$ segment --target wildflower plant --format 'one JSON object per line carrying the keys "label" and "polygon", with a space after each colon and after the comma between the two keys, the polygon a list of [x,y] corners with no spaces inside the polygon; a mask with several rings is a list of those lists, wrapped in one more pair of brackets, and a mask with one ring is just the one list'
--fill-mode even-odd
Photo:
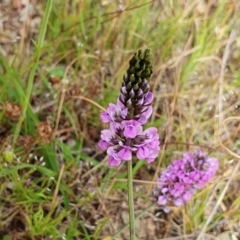
{"label": "wildflower plant", "polygon": [[101,139],[98,144],[101,149],[107,151],[109,164],[111,166],[118,166],[124,161],[128,161],[128,191],[129,207],[130,229],[130,239],[135,239],[134,224],[134,206],[133,197],[132,174],[132,159],[135,157],[140,160],[144,160],[150,163],[157,157],[160,149],[159,144],[159,136],[156,128],[153,127],[143,130],[143,126],[152,114],[152,108],[153,94],[150,90],[150,87],[148,81],[152,73],[152,66],[151,62],[152,56],[150,50],[146,49],[145,51],[139,50],[131,59],[129,63],[129,67],[126,74],[124,75],[120,94],[116,102],[116,104],[110,103],[106,111],[101,114],[101,121],[105,123],[109,123],[109,128],[101,131]]}
{"label": "wildflower plant", "polygon": [[149,163],[153,161],[157,156],[160,150],[157,129],[152,127],[145,130],[143,130],[143,126],[151,115],[152,113],[152,105],[153,95],[147,80],[152,74],[151,54],[149,48],[143,52],[140,50],[135,54],[130,61],[130,65],[127,72],[124,76],[120,94],[117,100],[116,104],[110,103],[106,111],[101,114],[101,120],[105,123],[109,123],[109,128],[101,131],[101,139],[97,145],[103,150],[106,150],[109,157],[109,166],[118,166],[123,161],[130,161],[134,155],[141,160],[145,160]]}

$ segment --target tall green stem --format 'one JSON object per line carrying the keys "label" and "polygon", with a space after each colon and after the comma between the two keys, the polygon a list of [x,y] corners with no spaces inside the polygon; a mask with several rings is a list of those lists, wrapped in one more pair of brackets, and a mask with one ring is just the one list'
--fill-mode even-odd
{"label": "tall green stem", "polygon": [[[151,203],[150,205],[139,214],[135,217],[135,221],[136,220],[143,216],[150,208],[156,204],[157,203]],[[112,236],[113,240],[114,239],[121,234],[124,230],[128,228],[130,224],[129,223],[127,224],[121,229]]]}
{"label": "tall green stem", "polygon": [[134,207],[133,190],[133,181],[132,164],[132,160],[128,161],[128,197],[129,213],[130,231],[130,240],[135,240],[135,234],[134,219]]}
{"label": "tall green stem", "polygon": [[52,8],[53,0],[48,0],[47,3],[46,8],[41,26],[37,44],[36,45],[35,55],[29,76],[28,81],[26,92],[26,96],[23,104],[22,113],[16,126],[13,140],[13,144],[15,144],[20,132],[22,123],[23,123],[29,103],[30,98],[31,96],[34,79],[35,74],[38,66],[41,53],[47,28],[47,25]]}

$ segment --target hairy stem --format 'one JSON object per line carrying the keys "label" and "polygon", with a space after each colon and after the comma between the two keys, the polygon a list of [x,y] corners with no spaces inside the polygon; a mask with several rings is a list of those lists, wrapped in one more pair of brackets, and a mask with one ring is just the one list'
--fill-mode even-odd
{"label": "hairy stem", "polygon": [[134,207],[133,190],[133,181],[132,164],[132,160],[128,161],[128,197],[129,213],[130,231],[130,240],[135,240],[135,236],[134,219]]}
{"label": "hairy stem", "polygon": [[[151,203],[150,205],[139,214],[134,218],[137,219],[138,219],[144,215],[149,209],[155,205],[155,203]],[[127,224],[121,229],[112,236],[114,240],[117,236],[118,236],[126,229],[129,227],[129,223]]]}

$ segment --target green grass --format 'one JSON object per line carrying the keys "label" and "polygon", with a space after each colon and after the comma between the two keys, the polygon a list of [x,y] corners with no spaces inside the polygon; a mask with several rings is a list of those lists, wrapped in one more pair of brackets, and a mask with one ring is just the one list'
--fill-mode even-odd
{"label": "green grass", "polygon": [[[220,168],[217,176],[206,188],[198,192],[191,202],[180,209],[173,208],[173,215],[168,214],[162,227],[149,215],[143,215],[140,220],[143,231],[138,235],[139,239],[152,239],[148,232],[155,231],[155,238],[162,239],[178,235],[199,233],[205,224],[234,168],[239,157],[238,144],[238,119],[239,111],[234,107],[239,104],[238,96],[240,71],[239,32],[232,41],[229,52],[225,50],[232,31],[238,31],[237,21],[240,16],[240,8],[238,4],[227,1],[213,1],[207,4],[203,0],[196,4],[192,1],[138,1],[134,0],[128,1],[49,1],[38,3],[38,16],[42,20],[40,27],[23,28],[27,37],[21,46],[20,41],[8,43],[12,51],[7,50],[7,44],[1,44],[0,61],[0,197],[0,235],[5,239],[101,239],[108,236],[113,236],[117,239],[127,239],[127,231],[122,217],[127,199],[126,185],[127,169],[124,164],[115,169],[109,168],[102,152],[98,150],[97,143],[104,125],[99,121],[100,108],[106,108],[109,102],[114,102],[118,95],[124,73],[128,67],[128,62],[134,52],[141,48],[151,48],[153,55],[153,74],[150,83],[154,96],[154,114],[147,126],[154,126],[158,128],[161,140],[162,153],[151,166],[140,161],[134,165],[133,172],[135,180],[146,180],[145,184],[136,182],[134,186],[136,215],[144,213],[146,208],[152,214],[160,208],[156,204],[148,209],[151,199],[151,189],[155,186],[146,181],[157,181],[154,177],[174,159],[179,158],[184,151],[201,148],[220,160]],[[207,233],[214,235],[220,223],[229,224],[231,230],[238,228],[240,199],[236,193],[239,189],[239,176],[236,175],[231,181],[230,187],[207,229]],[[39,132],[39,124],[44,122],[51,127],[52,132],[46,140]],[[21,110],[21,115],[14,118],[14,111],[6,112],[6,103],[16,104]],[[10,16],[13,10],[10,6],[4,6],[6,16]],[[144,222],[147,218],[155,226],[151,231]],[[29,134],[33,138],[33,143],[26,143],[26,138]],[[175,218],[182,220],[175,232]],[[220,79],[221,68],[225,69],[222,83]],[[227,66],[223,65],[223,55],[227,56]],[[221,125],[227,117],[237,117],[228,121]],[[223,145],[235,153],[234,155],[224,149]],[[221,115],[220,120],[216,115]]]}

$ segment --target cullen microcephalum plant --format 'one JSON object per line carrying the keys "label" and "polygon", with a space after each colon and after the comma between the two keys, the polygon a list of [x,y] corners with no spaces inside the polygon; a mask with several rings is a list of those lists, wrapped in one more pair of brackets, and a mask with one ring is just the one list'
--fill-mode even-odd
{"label": "cullen microcephalum plant", "polygon": [[160,149],[159,144],[159,137],[157,131],[157,129],[152,127],[145,130],[143,130],[143,126],[151,115],[152,113],[152,106],[153,96],[147,79],[151,76],[152,71],[151,58],[151,54],[149,48],[143,52],[140,50],[135,54],[130,61],[130,65],[127,72],[124,76],[120,95],[117,100],[116,104],[110,103],[106,111],[101,114],[101,118],[102,122],[109,123],[109,128],[101,131],[101,139],[98,144],[102,150],[107,150],[107,154],[109,155],[109,162],[110,166],[118,166],[123,161],[130,161],[134,155],[141,160],[145,160],[150,163],[157,157]]}
{"label": "cullen microcephalum plant", "polygon": [[153,94],[150,90],[150,87],[148,81],[152,73],[152,56],[150,50],[146,49],[145,51],[140,50],[131,58],[127,72],[124,76],[119,96],[116,102],[116,104],[110,103],[106,111],[101,114],[101,120],[105,123],[109,123],[108,129],[102,130],[101,133],[101,139],[98,144],[101,149],[107,151],[109,164],[111,166],[118,166],[124,161],[128,161],[128,190],[129,208],[130,230],[130,240],[135,239],[134,222],[134,204],[133,197],[132,174],[132,161],[133,157],[138,159],[147,161],[149,163],[153,161],[158,155],[160,148],[159,136],[156,128],[152,127],[145,130],[144,131],[143,126],[151,115],[153,108],[152,109]]}

